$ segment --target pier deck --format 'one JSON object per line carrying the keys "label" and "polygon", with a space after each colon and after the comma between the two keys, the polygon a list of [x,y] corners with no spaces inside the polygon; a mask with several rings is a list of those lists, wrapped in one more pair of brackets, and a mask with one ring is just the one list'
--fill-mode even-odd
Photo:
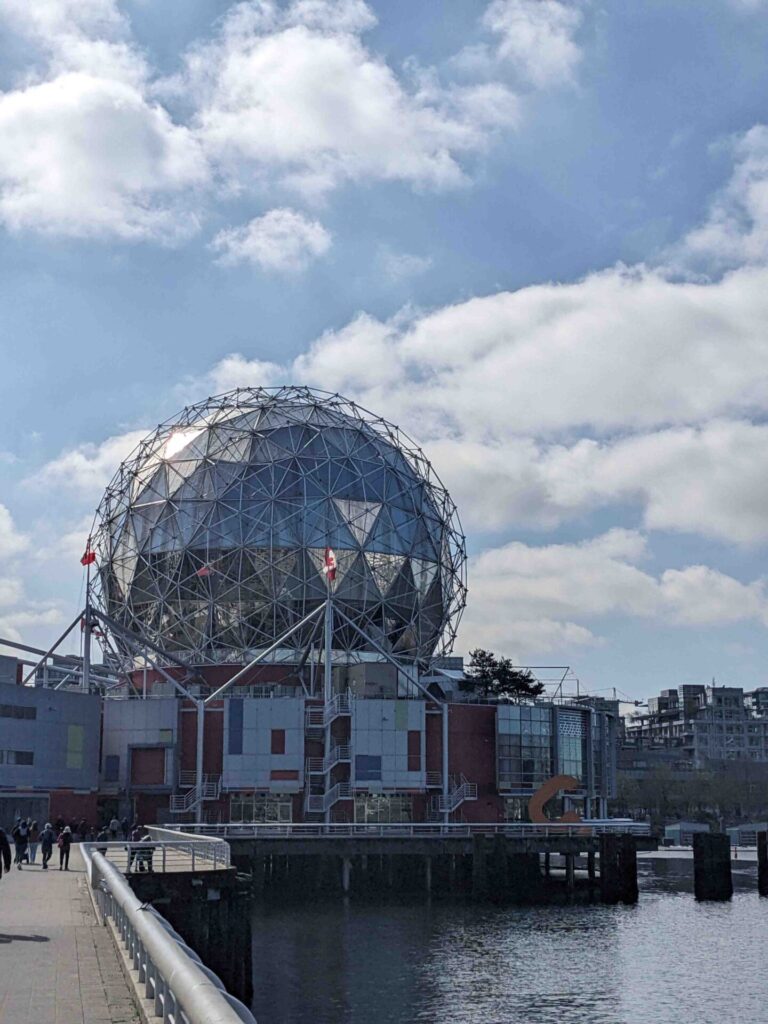
{"label": "pier deck", "polygon": [[97,923],[86,886],[83,862],[77,847],[73,845],[68,872],[61,871],[53,861],[48,871],[42,871],[39,853],[37,864],[18,870],[14,868],[0,879],[0,1021],[16,1024],[138,1024],[139,1018],[118,961],[117,954],[109,933]]}

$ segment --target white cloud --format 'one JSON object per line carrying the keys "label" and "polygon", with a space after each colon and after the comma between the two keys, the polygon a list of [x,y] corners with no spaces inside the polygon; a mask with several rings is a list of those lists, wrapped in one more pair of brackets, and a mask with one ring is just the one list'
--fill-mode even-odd
{"label": "white cloud", "polygon": [[499,37],[497,47],[498,57],[510,63],[523,79],[540,88],[571,82],[576,68],[581,58],[581,51],[573,38],[581,22],[581,12],[571,3],[565,3],[558,0],[493,0],[482,17],[483,24]]}
{"label": "white cloud", "polygon": [[9,560],[24,552],[29,547],[29,537],[18,530],[6,505],[0,504],[0,559]]}
{"label": "white cloud", "polygon": [[765,264],[768,257],[768,126],[757,125],[733,141],[735,166],[730,180],[711,205],[706,221],[688,234],[681,244],[672,252],[672,259],[685,265],[718,271],[724,268],[748,264]]}
{"label": "white cloud", "polygon": [[274,209],[238,228],[225,229],[217,234],[212,243],[212,248],[220,254],[218,262],[229,266],[244,263],[251,263],[269,271],[296,272],[305,268],[310,262],[326,253],[330,247],[332,239],[330,234],[319,221],[310,219],[301,213],[287,208]]}
{"label": "white cloud", "polygon": [[30,0],[4,0],[0,7],[0,23],[37,44],[47,59],[49,71],[55,76],[66,71],[81,71],[101,77],[114,77],[136,84],[143,82],[148,74],[145,59],[132,42],[127,17],[119,10],[115,0]]}
{"label": "white cloud", "polygon": [[163,108],[148,104],[139,91],[128,83],[74,72],[0,96],[0,219],[15,231],[26,228],[78,237],[115,235],[130,240],[146,238],[173,239],[196,229],[197,217],[187,204],[189,190],[205,182],[207,169],[198,147],[187,129],[174,125]]}
{"label": "white cloud", "polygon": [[345,181],[395,180],[438,188],[456,186],[466,180],[460,157],[485,148],[491,128],[513,124],[517,116],[517,99],[500,84],[440,88],[433,72],[417,74],[412,89],[364,45],[359,34],[374,22],[365,4],[291,3],[284,8],[256,2],[238,4],[224,20],[219,38],[190,52],[185,76],[175,86],[193,99],[197,108],[195,126],[208,151],[237,183],[247,170],[318,197]]}
{"label": "white cloud", "polygon": [[146,435],[147,430],[133,430],[107,439],[99,444],[86,444],[74,449],[68,450],[46,464],[26,481],[29,486],[43,489],[52,487],[76,492],[84,497],[99,496],[120,465]]}
{"label": "white cloud", "polygon": [[421,256],[404,252],[397,252],[385,247],[380,250],[379,258],[385,275],[391,280],[395,282],[405,279],[409,279],[424,273],[432,267],[433,261],[430,256]]}
{"label": "white cloud", "polygon": [[752,621],[768,626],[768,591],[762,578],[746,584],[706,566],[695,565],[679,570],[667,569],[657,576],[639,567],[648,557],[645,538],[635,531],[615,529],[593,539],[575,544],[551,544],[537,547],[515,542],[484,552],[470,562],[471,601],[461,628],[463,646],[469,648],[478,644],[527,657],[574,646],[602,642],[593,625],[614,616],[626,616],[683,626],[719,626]]}

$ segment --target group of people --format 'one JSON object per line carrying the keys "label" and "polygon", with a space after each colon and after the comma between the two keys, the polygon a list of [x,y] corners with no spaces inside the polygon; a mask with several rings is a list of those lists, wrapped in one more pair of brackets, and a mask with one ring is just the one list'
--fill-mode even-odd
{"label": "group of people", "polygon": [[[22,870],[24,864],[31,865],[36,863],[38,848],[40,849],[42,869],[47,871],[55,845],[59,852],[59,870],[68,871],[71,845],[76,841],[99,842],[116,842],[120,840],[135,842],[148,841],[150,837],[138,822],[130,823],[127,817],[119,821],[115,816],[98,831],[87,824],[86,819],[74,820],[68,825],[60,816],[54,823],[46,822],[41,831],[37,821],[17,816],[10,834],[10,841],[4,830],[0,827],[0,876],[5,865],[5,872],[10,870],[12,861],[18,870]],[[147,850],[148,856],[131,855],[131,863],[135,860],[142,862],[142,871],[147,861],[151,871],[151,851]]]}
{"label": "group of people", "polygon": [[[35,864],[39,845],[41,855],[42,869],[47,871],[49,862],[53,854],[54,844],[59,850],[59,870],[69,870],[69,858],[73,835],[71,827],[62,823],[60,828],[57,832],[49,821],[40,830],[38,822],[28,818],[17,817],[11,832],[14,848],[13,862],[20,871],[24,863],[30,865]],[[10,869],[10,863],[5,869]]]}

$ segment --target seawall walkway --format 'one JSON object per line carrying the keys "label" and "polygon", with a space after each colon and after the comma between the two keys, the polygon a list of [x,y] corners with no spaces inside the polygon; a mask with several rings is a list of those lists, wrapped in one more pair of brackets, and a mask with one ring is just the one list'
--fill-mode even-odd
{"label": "seawall walkway", "polygon": [[37,864],[19,871],[14,867],[0,879],[0,1023],[5,1024],[138,1024],[139,1017],[120,967],[116,951],[108,931],[97,923],[86,886],[83,862],[77,847],[73,845],[69,872],[59,871],[57,850],[47,872],[42,870],[38,848]]}

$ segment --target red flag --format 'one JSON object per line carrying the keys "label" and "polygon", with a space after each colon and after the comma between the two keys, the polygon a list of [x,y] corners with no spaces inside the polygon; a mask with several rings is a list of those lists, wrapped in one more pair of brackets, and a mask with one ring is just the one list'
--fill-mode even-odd
{"label": "red flag", "polygon": [[204,566],[196,571],[195,575],[199,577],[206,577],[212,574],[214,570],[209,566]]}
{"label": "red flag", "polygon": [[96,556],[95,552],[90,549],[90,544],[88,544],[84,553],[80,560],[82,565],[85,566],[92,564],[96,561]]}
{"label": "red flag", "polygon": [[325,555],[323,571],[326,575],[328,581],[331,582],[335,580],[336,574],[337,562],[335,554],[332,548],[329,547],[325,549]]}

